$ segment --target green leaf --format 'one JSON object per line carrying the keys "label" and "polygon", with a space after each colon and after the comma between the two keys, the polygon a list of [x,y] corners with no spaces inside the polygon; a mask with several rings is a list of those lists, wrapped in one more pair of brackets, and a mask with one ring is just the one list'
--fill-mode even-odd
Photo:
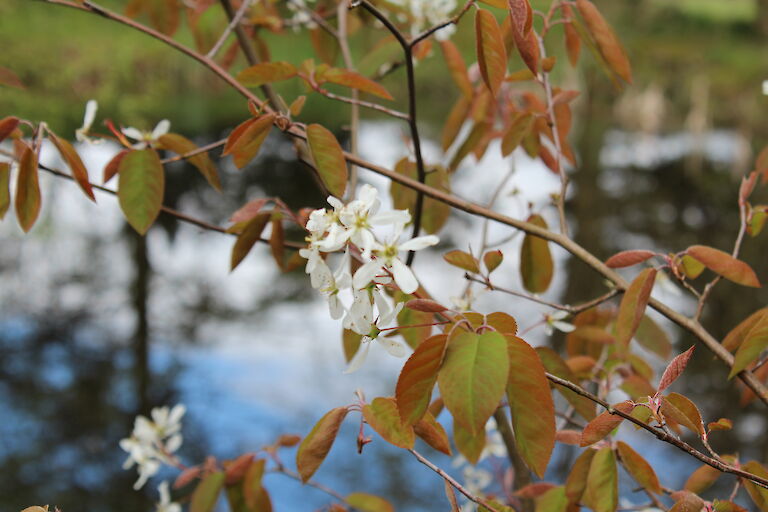
{"label": "green leaf", "polygon": [[249,87],[256,87],[265,84],[288,79],[297,75],[297,68],[288,62],[279,62],[263,62],[247,68],[241,71],[236,78],[242,84]]}
{"label": "green leaf", "polygon": [[[404,307],[397,315],[397,324],[402,327],[397,331],[411,348],[415,349],[432,334],[432,325],[427,325],[434,322],[433,314]],[[415,296],[398,292],[395,293],[395,302],[400,302],[407,301]],[[421,327],[407,327],[407,326],[419,325]]]}
{"label": "green leaf", "polygon": [[74,148],[67,140],[58,138],[54,133],[49,131],[49,137],[58,150],[60,154],[72,171],[72,176],[84,192],[92,201],[96,201],[89,179],[87,170],[80,157]]}
{"label": "green leaf", "polygon": [[246,224],[243,230],[238,236],[232,250],[230,270],[234,270],[242,261],[250,251],[255,243],[260,239],[261,234],[270,218],[270,213],[266,212],[262,212],[257,215]]}
{"label": "green leaf", "polygon": [[[588,446],[597,442],[604,438],[620,425],[624,418],[617,414],[612,414],[606,411],[587,424],[582,433],[581,446]],[[612,406],[615,409],[627,414],[631,413],[635,406],[629,400]]]}
{"label": "green leaf", "polygon": [[41,207],[41,198],[38,175],[37,156],[31,148],[25,145],[19,163],[16,187],[15,208],[18,222],[24,232],[28,232],[33,226],[39,214]]}
{"label": "green leaf", "polygon": [[[692,401],[683,395],[673,392],[663,398],[661,410],[665,415],[671,413],[674,421],[684,426],[700,436],[704,435],[705,431],[700,411]],[[673,406],[674,410],[669,409],[669,405]]]}
{"label": "green leaf", "polygon": [[161,209],[164,195],[165,178],[162,164],[155,150],[150,149],[132,151],[121,158],[118,175],[118,195],[120,206],[130,225],[140,234],[144,235],[156,219]]}
{"label": "green leaf", "polygon": [[454,416],[453,429],[453,435],[457,450],[472,464],[477,464],[484,448],[486,444],[486,434],[485,429],[480,430],[477,434],[473,434],[463,427]]}
{"label": "green leaf", "polygon": [[[185,159],[198,169],[198,170],[214,189],[221,191],[221,184],[217,169],[208,153],[203,152]],[[159,142],[163,148],[174,152],[181,156],[190,153],[199,149],[195,143],[181,135],[173,133],[169,133],[159,137]]]}
{"label": "green leaf", "polygon": [[360,347],[361,341],[363,336],[348,329],[343,329],[342,340],[345,360],[348,364],[357,352]]}
{"label": "green leaf", "polygon": [[332,68],[325,71],[322,75],[323,80],[371,94],[387,100],[393,100],[392,95],[388,92],[386,88],[374,81],[360,74],[350,70],[344,69]]}
{"label": "green leaf", "polygon": [[300,444],[296,456],[297,469],[304,484],[310,479],[322,463],[332,447],[341,425],[348,412],[347,407],[338,407],[325,414],[316,424],[311,431]]}
{"label": "green leaf", "polygon": [[616,461],[613,450],[607,445],[596,452],[590,465],[586,486],[582,500],[585,505],[589,507],[595,512],[614,512],[618,505],[618,481]]}
{"label": "green leaf", "polygon": [[719,478],[722,473],[717,469],[707,464],[703,464],[691,474],[684,485],[684,489],[696,494],[701,494],[714,484],[715,481]]}
{"label": "green leaf", "polygon": [[224,472],[215,472],[205,476],[195,489],[191,497],[190,512],[212,512],[224,483],[225,477]]}
{"label": "green leaf", "polygon": [[703,264],[709,269],[727,279],[739,284],[750,287],[762,287],[752,268],[744,262],[735,258],[726,252],[706,246],[696,245],[688,248],[685,252]]}
{"label": "green leaf", "polygon": [[640,272],[627,289],[622,297],[616,322],[616,337],[617,345],[620,350],[626,349],[639,326],[650,298],[657,271],[652,268],[647,268]]}
{"label": "green leaf", "polygon": [[623,464],[632,477],[645,489],[656,494],[661,494],[662,490],[658,478],[653,469],[647,461],[627,444],[618,440],[617,445],[619,455]]}
{"label": "green leaf", "polygon": [[320,177],[330,193],[338,198],[343,197],[348,178],[348,171],[342,149],[333,133],[319,124],[310,124],[307,128],[307,140]]}
{"label": "green leaf", "polygon": [[495,16],[485,9],[478,9],[475,18],[475,27],[477,59],[484,82],[493,95],[497,94],[505,76],[507,57],[502,33]]}
{"label": "green leaf", "polygon": [[507,342],[504,336],[495,332],[487,332],[480,335],[470,332],[462,332],[457,336],[450,339],[438,380],[440,391],[445,405],[455,418],[466,430],[475,435],[484,430],[486,422],[498,406],[504,394],[509,370],[509,360],[507,354]]}
{"label": "green leaf", "polygon": [[764,318],[768,317],[768,307],[757,310],[730,331],[722,342],[723,347],[732,352],[739,348],[753,327]]}
{"label": "green leaf", "polygon": [[[742,478],[741,481],[755,505],[763,512],[768,512],[768,490],[746,479]],[[742,469],[753,474],[764,478],[768,478],[768,471],[761,463],[754,461],[750,461],[742,465]]]}
{"label": "green leaf", "polygon": [[270,132],[275,118],[274,114],[268,114],[257,118],[248,120],[235,128],[228,138],[224,149],[222,155],[227,155],[232,154],[234,162],[237,168],[241,169],[247,165],[258,153],[260,148]]}
{"label": "green leaf", "polygon": [[446,351],[448,336],[443,333],[424,340],[415,350],[405,364],[398,378],[396,389],[396,396],[397,406],[404,425],[412,425],[418,421],[427,410],[435,383]]}
{"label": "green leaf", "polygon": [[[521,260],[520,269],[523,285],[525,289],[532,293],[543,293],[548,289],[552,279],[554,270],[552,258],[547,241],[534,235],[526,234],[523,241],[521,251]],[[534,214],[527,219],[527,222],[546,229],[548,227],[545,221],[540,215]]]}
{"label": "green leaf", "polygon": [[245,502],[249,508],[254,509],[259,502],[263,500],[262,493],[263,489],[262,480],[265,471],[266,459],[257,459],[249,466],[242,483],[242,488]]}
{"label": "green leaf", "polygon": [[539,477],[543,477],[554,447],[556,433],[554,404],[544,367],[535,350],[522,339],[514,336],[507,336],[509,363],[507,393],[511,411],[516,444],[520,455],[526,463]]}
{"label": "green leaf", "polygon": [[575,504],[582,501],[582,497],[586,488],[590,467],[597,450],[590,448],[581,453],[574,463],[566,480],[565,487],[566,496],[571,504]]}
{"label": "green leaf", "polygon": [[729,379],[733,377],[743,370],[757,359],[762,352],[768,347],[768,315],[763,315],[753,326],[748,332],[735,355],[733,366],[729,375]]}
{"label": "green leaf", "polygon": [[535,512],[564,512],[567,510],[568,502],[566,495],[564,486],[557,486],[548,490],[542,495],[536,499]]}
{"label": "green leaf", "polygon": [[489,274],[495,270],[503,261],[503,254],[501,250],[496,250],[487,252],[483,257],[483,261],[487,270]]}
{"label": "green leaf", "polygon": [[681,257],[680,263],[682,270],[686,277],[690,279],[695,279],[702,273],[705,268],[704,264],[689,255],[686,254]]}
{"label": "green leaf", "polygon": [[452,455],[450,444],[446,431],[441,424],[437,422],[433,414],[427,411],[420,420],[413,425],[415,434],[423,440],[430,446],[436,450],[448,455]]}
{"label": "green leaf", "polygon": [[362,412],[367,423],[388,442],[401,448],[408,449],[412,449],[415,441],[415,435],[412,426],[403,424],[397,408],[397,404],[394,398],[386,397],[379,397],[374,399],[371,403],[364,406]]}
{"label": "green leaf", "polygon": [[0,162],[0,220],[3,220],[10,206],[10,164],[7,162]]}
{"label": "green leaf", "polygon": [[[554,350],[548,347],[537,347],[536,351],[540,358],[547,372],[578,385],[579,381],[565,362]],[[563,386],[555,386],[555,388],[575,409],[583,418],[589,421],[593,420],[596,416],[596,408],[594,402],[586,398]]]}
{"label": "green leaf", "polygon": [[516,336],[518,331],[518,325],[516,320],[511,316],[502,312],[494,312],[485,316],[485,323],[494,328],[498,332],[507,336]]}
{"label": "green leaf", "polygon": [[346,497],[346,501],[348,504],[361,512],[394,512],[394,508],[386,499],[370,494],[357,492],[351,494]]}

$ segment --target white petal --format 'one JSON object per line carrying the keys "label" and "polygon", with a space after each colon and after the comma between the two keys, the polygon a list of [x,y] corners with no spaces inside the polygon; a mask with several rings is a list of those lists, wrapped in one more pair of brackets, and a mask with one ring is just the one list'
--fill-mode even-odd
{"label": "white petal", "polygon": [[420,250],[430,246],[436,245],[439,241],[438,237],[434,235],[425,236],[417,237],[407,241],[399,246],[399,250],[404,251],[411,251]]}
{"label": "white petal", "polygon": [[154,129],[151,135],[152,140],[155,140],[168,133],[170,128],[170,120],[164,119],[159,122]]}
{"label": "white petal", "polygon": [[367,357],[368,353],[370,349],[370,339],[364,338],[357,352],[350,362],[348,366],[343,373],[348,374],[352,373],[360,369],[365,361]]}
{"label": "white petal", "polygon": [[553,327],[561,331],[566,333],[573,332],[576,328],[574,325],[566,322],[558,321],[554,321],[550,323]]}
{"label": "white petal", "polygon": [[355,289],[361,289],[365,287],[380,273],[382,268],[380,262],[377,260],[371,260],[363,265],[355,272],[352,284]]}
{"label": "white petal", "polygon": [[380,337],[376,339],[382,344],[389,354],[395,357],[403,357],[406,355],[406,351],[403,345],[395,341],[384,337]]}
{"label": "white petal", "polygon": [[142,140],[144,136],[141,131],[133,127],[121,128],[122,132],[125,136],[138,141]]}
{"label": "white petal", "polygon": [[183,436],[180,434],[175,434],[169,438],[165,445],[166,452],[172,453],[176,452],[181,446],[183,441]]}
{"label": "white petal", "polygon": [[337,198],[333,196],[328,196],[327,201],[334,209],[335,210],[341,210],[344,206],[342,202]]}
{"label": "white petal", "polygon": [[402,224],[404,225],[409,223],[411,219],[410,213],[406,210],[395,210],[377,214],[369,218],[369,222],[373,225],[398,224]]}
{"label": "white petal", "polygon": [[333,320],[337,320],[343,317],[346,311],[343,305],[339,299],[337,294],[333,294],[328,297],[329,312]]}
{"label": "white petal", "polygon": [[418,289],[418,282],[411,269],[404,264],[400,259],[395,258],[390,262],[392,271],[396,283],[404,293],[408,294],[412,293]]}
{"label": "white petal", "polygon": [[171,409],[169,417],[169,422],[174,424],[179,423],[182,418],[186,412],[186,407],[182,404],[177,404]]}
{"label": "white petal", "polygon": [[86,104],[84,119],[83,124],[83,129],[86,133],[90,128],[94,122],[98,107],[96,100],[90,99]]}

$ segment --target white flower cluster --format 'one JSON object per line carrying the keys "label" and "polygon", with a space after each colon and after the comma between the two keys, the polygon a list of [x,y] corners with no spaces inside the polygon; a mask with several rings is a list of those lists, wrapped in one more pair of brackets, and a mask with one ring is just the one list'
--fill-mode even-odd
{"label": "white flower cluster", "polygon": [[152,420],[140,415],[136,417],[131,437],[122,439],[119,444],[124,451],[128,452],[129,456],[123,465],[124,470],[136,464],[139,475],[138,479],[134,485],[134,489],[140,489],[150,477],[155,475],[159,470],[162,464],[173,464],[173,453],[179,449],[183,440],[181,432],[181,419],[186,410],[183,404],[178,404],[171,409],[167,407],[153,408],[151,412]]}
{"label": "white flower cluster", "polygon": [[[418,282],[412,271],[399,257],[401,252],[423,249],[438,243],[438,238],[433,235],[417,237],[401,243],[400,238],[404,228],[412,220],[408,210],[379,211],[381,204],[377,190],[368,184],[360,188],[359,197],[345,205],[337,198],[330,196],[327,201],[334,209],[319,209],[312,212],[307,223],[309,246],[299,252],[307,260],[306,271],[310,276],[312,286],[323,294],[328,301],[331,316],[335,319],[343,318],[343,327],[364,336],[363,345],[351,362],[347,373],[354,371],[361,366],[367,354],[370,340],[378,339],[390,354],[401,357],[405,354],[404,347],[397,342],[378,336],[382,327],[392,323],[403,306],[401,302],[392,307],[384,296],[382,288],[393,280],[404,293],[413,293],[418,287]],[[344,255],[335,273],[330,270],[321,253],[337,252],[344,249]],[[364,263],[352,276],[350,270],[350,244],[354,244],[360,251]],[[373,231],[374,226],[391,226],[391,235],[381,240]],[[348,307],[343,304],[339,295],[342,290],[351,290],[352,303]]]}
{"label": "white flower cluster", "polygon": [[[452,13],[456,9],[457,5],[456,0],[390,0],[390,3],[406,8],[410,11],[412,19],[411,31],[414,36],[429,28],[449,19]],[[443,28],[436,32],[435,37],[439,40],[447,40],[455,31],[455,25],[451,24]]]}
{"label": "white flower cluster", "polygon": [[307,6],[307,2],[314,3],[314,0],[288,0],[286,3],[287,7],[292,13],[291,24],[295,30],[299,30],[301,27],[305,27],[309,29],[317,28],[317,23],[312,18],[310,14],[311,7]]}

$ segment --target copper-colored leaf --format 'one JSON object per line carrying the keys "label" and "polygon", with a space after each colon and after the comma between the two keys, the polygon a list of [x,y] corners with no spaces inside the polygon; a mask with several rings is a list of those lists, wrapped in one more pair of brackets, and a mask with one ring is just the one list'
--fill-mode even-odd
{"label": "copper-colored leaf", "polygon": [[394,508],[388,501],[381,497],[365,493],[358,492],[350,494],[346,497],[345,501],[356,510],[363,512],[394,512]]}
{"label": "copper-colored leaf", "polygon": [[446,151],[454,142],[470,111],[471,102],[466,96],[461,96],[452,108],[444,124],[441,139],[441,144],[443,151]]}
{"label": "copper-colored leaf", "polygon": [[522,35],[518,31],[514,31],[515,43],[522,60],[533,74],[537,76],[540,59],[540,53],[539,40],[535,30],[529,30],[526,35]]}
{"label": "copper-colored leaf", "polygon": [[29,146],[24,145],[23,150],[19,162],[16,187],[15,206],[17,219],[22,229],[27,233],[32,228],[39,214],[41,206],[41,196],[38,176],[37,155]]}
{"label": "copper-colored leaf", "polygon": [[0,162],[0,220],[3,220],[10,206],[10,164],[7,162]]}
{"label": "copper-colored leaf", "polygon": [[733,424],[732,420],[725,418],[721,418],[714,422],[709,422],[707,425],[707,430],[710,431],[731,430],[733,428]]}
{"label": "copper-colored leaf", "polygon": [[526,35],[531,30],[533,18],[532,9],[529,0],[508,0],[508,6],[513,27],[516,31],[522,35]]}
{"label": "copper-colored leaf", "polygon": [[744,341],[740,345],[735,355],[729,378],[731,378],[746,368],[757,359],[762,352],[768,347],[768,315],[764,315],[760,320],[756,322],[744,337]]}
{"label": "copper-colored leaf", "polygon": [[685,252],[694,258],[716,273],[734,282],[745,286],[754,287],[761,287],[760,283],[752,268],[744,262],[733,257],[728,253],[706,246],[696,245],[688,248]]}
{"label": "copper-colored leaf", "polygon": [[722,473],[717,469],[707,464],[703,464],[691,474],[685,483],[684,489],[696,494],[701,494],[714,484],[715,481],[719,478]]}
{"label": "copper-colored leaf", "polygon": [[453,435],[457,450],[472,464],[476,464],[479,460],[481,454],[486,444],[486,434],[485,429],[482,429],[475,434],[473,434],[463,427],[454,416],[453,429]]}
{"label": "copper-colored leaf", "polygon": [[215,505],[221,490],[224,484],[225,476],[224,472],[220,471],[206,475],[193,491],[189,508],[190,512],[211,512]]}
{"label": "copper-colored leaf", "polygon": [[658,393],[662,392],[672,384],[682,373],[685,369],[695,349],[694,345],[686,351],[676,356],[669,364],[665,370],[660,380],[658,388]]}
{"label": "copper-colored leaf", "polygon": [[180,23],[180,10],[182,6],[178,0],[154,0],[145,3],[148,10],[151,23],[154,28],[166,35],[170,36],[174,34],[178,28]]}
{"label": "copper-colored leaf", "polygon": [[440,41],[442,52],[452,78],[465,98],[471,99],[473,95],[473,88],[468,76],[466,64],[459,51],[453,42],[449,40]]}
{"label": "copper-colored leaf", "polygon": [[245,86],[254,87],[273,82],[285,80],[294,77],[297,73],[296,67],[287,62],[263,62],[242,70],[235,78]]}
{"label": "copper-colored leaf", "polygon": [[174,489],[179,489],[187,485],[198,478],[201,474],[203,470],[203,466],[193,466],[185,469],[178,475],[174,481],[173,486]]}
{"label": "copper-colored leaf", "polygon": [[580,454],[574,462],[565,483],[565,490],[568,500],[571,504],[575,504],[581,502],[587,483],[587,478],[589,474],[589,469],[597,450],[590,448]]}
{"label": "copper-colored leaf", "polygon": [[[185,159],[194,166],[195,166],[212,187],[220,191],[221,185],[217,169],[210,157],[207,153],[200,153]],[[158,140],[161,146],[182,156],[197,150],[198,148],[195,143],[183,136],[173,133],[169,133],[161,136]]]}
{"label": "copper-colored leaf", "polygon": [[339,429],[348,412],[347,407],[338,407],[325,414],[316,424],[299,446],[296,456],[296,461],[297,469],[302,480],[305,484],[309,480],[319,467],[329,452],[337,435]]}
{"label": "copper-colored leaf", "polygon": [[654,252],[646,250],[628,250],[617,253],[604,262],[609,268],[618,268],[627,267],[641,263],[655,256]]}
{"label": "copper-colored leaf", "polygon": [[441,424],[437,422],[435,418],[431,413],[427,411],[420,420],[413,425],[415,434],[436,450],[448,455],[452,455],[450,444],[447,433]]}
{"label": "copper-colored leaf", "polygon": [[345,69],[331,68],[322,74],[323,79],[329,82],[347,87],[371,94],[387,100],[393,100],[392,95],[381,85],[368,78],[353,71]]}
{"label": "copper-colored leaf", "polygon": [[560,443],[576,446],[580,446],[581,436],[581,432],[574,430],[569,430],[557,430],[555,437],[556,442],[562,442]]}
{"label": "copper-colored leaf", "polygon": [[253,219],[270,200],[270,198],[259,198],[250,201],[240,208],[230,217],[229,221],[235,223],[245,222]]}
{"label": "copper-colored leaf", "polygon": [[[543,293],[548,289],[552,279],[554,270],[553,262],[548,243],[546,240],[530,234],[526,234],[523,241],[521,249],[521,260],[520,269],[523,285],[525,289],[532,293]],[[547,229],[547,225],[543,218],[537,214],[533,214],[526,221],[537,226]]]}
{"label": "copper-colored leaf", "polygon": [[[746,479],[742,478],[741,481],[752,500],[762,512],[768,511],[768,490]],[[742,465],[742,469],[763,478],[768,478],[768,469],[757,461],[750,461]]]}
{"label": "copper-colored leaf", "polygon": [[669,512],[700,512],[704,506],[704,501],[697,495],[688,491],[677,491],[670,496],[676,500],[674,505],[669,510]]}
{"label": "copper-colored leaf", "polygon": [[[624,418],[617,414],[612,414],[607,411],[599,415],[586,426],[583,431],[580,446],[588,446],[601,440],[607,436],[612,431],[621,424]],[[614,404],[613,408],[626,414],[631,413],[635,406],[630,401]]]}
{"label": "copper-colored leaf", "polygon": [[768,307],[764,307],[756,311],[744,320],[742,321],[728,333],[722,343],[723,347],[732,352],[739,348],[753,327],[764,318],[768,317]]}
{"label": "copper-colored leaf", "polygon": [[[705,431],[700,411],[692,401],[683,395],[673,392],[667,396],[663,397],[661,411],[665,414],[672,412],[673,420],[701,436],[704,436]],[[669,405],[673,406],[675,410],[671,411]]]}
{"label": "copper-colored leaf", "polygon": [[415,436],[413,427],[402,422],[395,399],[388,397],[379,397],[363,407],[363,415],[367,423],[388,442],[403,449],[412,449],[415,441]]}
{"label": "copper-colored leaf", "polygon": [[458,250],[453,250],[443,255],[445,261],[452,265],[472,273],[479,274],[480,272],[478,259],[466,252]]}
{"label": "copper-colored leaf", "polygon": [[242,481],[253,461],[255,455],[252,453],[246,453],[231,461],[224,463],[226,477],[225,482],[226,485],[234,485]]}
{"label": "copper-colored leaf", "polygon": [[247,165],[258,153],[264,141],[269,134],[274,120],[274,114],[268,114],[257,118],[249,120],[236,127],[230,135],[223,151],[222,155],[227,155],[232,154],[234,162],[237,168],[241,169]]}
{"label": "copper-colored leaf", "polygon": [[412,299],[406,303],[405,307],[418,311],[432,313],[437,313],[442,312],[447,310],[447,308],[436,302],[430,299]]}
{"label": "copper-colored leaf", "polygon": [[253,246],[260,238],[261,234],[270,218],[270,213],[264,212],[259,214],[248,222],[238,236],[231,254],[230,270],[234,270],[242,261],[249,252]]}
{"label": "copper-colored leaf", "polygon": [[453,487],[447,479],[444,479],[444,491],[447,498],[450,504],[451,512],[460,512],[460,510],[456,496]]}
{"label": "copper-colored leaf", "polygon": [[95,202],[95,198],[91,184],[90,184],[87,170],[80,157],[72,145],[66,140],[60,138],[53,133],[49,131],[49,137],[58,150],[60,154],[72,171],[72,176],[84,192],[91,200]]}
{"label": "copper-colored leaf", "polygon": [[511,316],[502,312],[494,312],[486,316],[485,321],[486,324],[492,327],[498,332],[508,336],[516,336],[518,329],[518,325],[516,320]]}
{"label": "copper-colored leaf", "polygon": [[423,341],[414,351],[403,367],[397,382],[396,393],[397,407],[404,424],[411,425],[415,423],[424,415],[430,402],[432,391],[437,380],[438,372],[442,364],[447,345],[448,336],[444,334],[439,334]]}
{"label": "copper-colored leaf", "polygon": [[0,143],[9,135],[15,130],[19,123],[19,118],[11,116],[1,119],[0,120]]}
{"label": "copper-colored leaf", "polygon": [[483,262],[489,274],[495,270],[503,261],[503,255],[502,251],[498,250],[493,250],[495,251],[490,251],[484,254],[483,258]]}
{"label": "copper-colored leaf", "polygon": [[[581,40],[578,32],[573,26],[571,21],[564,23],[565,41],[566,49],[569,60],[572,66],[577,66],[581,47]],[[570,5],[563,5],[562,8],[563,16],[572,19],[573,17],[573,12]]]}
{"label": "copper-colored leaf", "polygon": [[611,447],[606,446],[598,450],[595,454],[590,465],[586,487],[582,499],[583,503],[595,512],[615,512],[618,504],[618,475],[615,456]]}
{"label": "copper-colored leaf", "polygon": [[307,140],[319,175],[329,192],[336,197],[343,197],[348,178],[348,171],[342,149],[333,133],[321,125],[317,124],[310,124],[307,128]]}
{"label": "copper-colored leaf", "polygon": [[648,491],[659,495],[662,491],[658,478],[650,464],[639,454],[627,444],[618,440],[617,445],[619,455],[623,464],[632,477],[644,488]]}
{"label": "copper-colored leaf", "polygon": [[485,9],[477,9],[475,24],[476,48],[478,63],[484,82],[493,95],[497,94],[506,73],[507,56],[502,33],[494,15]]}
{"label": "copper-colored leaf", "polygon": [[[23,89],[25,88],[23,84],[17,75],[12,71],[4,67],[0,66],[0,85],[4,85],[14,87],[19,89]],[[0,140],[2,140],[1,136]]]}
{"label": "copper-colored leaf", "polygon": [[530,131],[534,123],[535,119],[532,114],[528,112],[524,112],[519,114],[514,118],[502,139],[501,147],[502,155],[506,157],[514,151],[521,143],[526,136]]}
{"label": "copper-colored leaf", "polygon": [[577,336],[584,340],[592,343],[607,344],[612,344],[615,340],[613,336],[607,331],[601,327],[590,325],[578,326],[573,332],[575,336]]}
{"label": "copper-colored leaf", "polygon": [[[557,352],[548,347],[537,347],[536,350],[546,370],[556,376],[569,381],[575,384],[579,384],[579,381]],[[594,402],[586,398],[563,386],[555,386],[555,388],[575,409],[580,415],[588,421],[593,420],[596,416],[596,408]]]}
{"label": "copper-colored leaf", "polygon": [[576,0],[576,6],[585,22],[587,28],[594,39],[597,47],[600,53],[612,70],[616,74],[628,83],[632,82],[631,66],[624,50],[611,28],[602,15],[590,0]]}
{"label": "copper-colored leaf", "polygon": [[[247,470],[242,483],[243,496],[246,504],[254,509],[256,505],[262,499],[261,494],[262,488],[262,481],[265,471],[266,459],[257,459],[251,464]],[[260,509],[255,509],[260,511]]]}
{"label": "copper-colored leaf", "polygon": [[273,214],[271,224],[272,227],[269,242],[270,247],[273,258],[280,269],[286,271],[284,257],[285,249],[284,245],[285,243],[284,230],[281,215]]}
{"label": "copper-colored leaf", "polygon": [[120,164],[122,160],[131,150],[126,149],[119,152],[108,162],[103,171],[102,184],[105,184],[111,180],[119,171]]}
{"label": "copper-colored leaf", "polygon": [[514,336],[506,336],[510,367],[507,388],[508,399],[511,411],[516,444],[520,455],[526,463],[539,477],[543,477],[554,446],[556,432],[554,403],[544,367],[535,350],[522,339]]}
{"label": "copper-colored leaf", "polygon": [[622,297],[616,322],[616,339],[618,347],[623,350],[628,346],[638,327],[642,319],[651,294],[657,272],[656,269],[648,268],[640,272],[627,289]]}
{"label": "copper-colored leaf", "polygon": [[644,315],[635,334],[635,338],[641,346],[656,354],[665,360],[669,358],[672,348],[669,338],[665,331],[651,318],[647,315]]}

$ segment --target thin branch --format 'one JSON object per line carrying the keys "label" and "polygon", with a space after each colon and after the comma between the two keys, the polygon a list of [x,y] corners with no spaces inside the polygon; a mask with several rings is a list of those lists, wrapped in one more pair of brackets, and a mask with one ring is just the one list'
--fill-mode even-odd
{"label": "thin branch", "polygon": [[230,22],[214,45],[205,56],[208,58],[213,60],[229,36],[241,21],[247,10],[252,0],[243,0],[242,4],[235,15],[232,17]]}
{"label": "thin branch", "polygon": [[[337,7],[338,30],[336,32],[336,38],[340,48],[345,67],[350,70],[355,71],[355,67],[353,61],[348,39],[348,18],[349,0],[342,0]],[[358,154],[360,114],[360,105],[357,103],[353,103],[351,108],[350,117],[350,148],[352,154]],[[348,197],[353,197],[357,188],[358,174],[358,168],[354,165],[350,165],[350,173],[348,193]],[[359,102],[359,90],[353,89],[351,99],[355,102]]]}
{"label": "thin branch", "polygon": [[[396,118],[408,121],[410,117],[406,114],[383,106],[376,103],[370,102],[363,100],[341,96],[326,90],[318,86],[312,88],[317,92],[328,98],[350,104],[354,107],[360,106],[374,110]],[[354,150],[350,153],[357,154]],[[357,92],[354,89],[353,94]]]}
{"label": "thin branch", "polygon": [[349,503],[345,497],[333,489],[317,482],[311,480],[304,482],[301,478],[299,474],[281,465],[270,471],[275,473],[284,475],[300,482],[304,485],[307,485],[317,489],[327,494],[342,503],[350,507],[354,510],[357,510]]}
{"label": "thin branch", "polygon": [[161,160],[161,163],[165,164],[182,160],[185,160],[200,154],[209,152],[217,148],[225,145],[228,139],[222,139],[203,146],[201,146],[196,149],[189,152],[171,157],[166,158]]}
{"label": "thin branch", "polygon": [[458,24],[461,19],[468,10],[475,4],[475,0],[468,0],[459,13],[448,19],[426,30],[412,39],[409,44],[412,48],[414,47],[423,40],[429,37],[439,30],[447,26],[454,24]]}

